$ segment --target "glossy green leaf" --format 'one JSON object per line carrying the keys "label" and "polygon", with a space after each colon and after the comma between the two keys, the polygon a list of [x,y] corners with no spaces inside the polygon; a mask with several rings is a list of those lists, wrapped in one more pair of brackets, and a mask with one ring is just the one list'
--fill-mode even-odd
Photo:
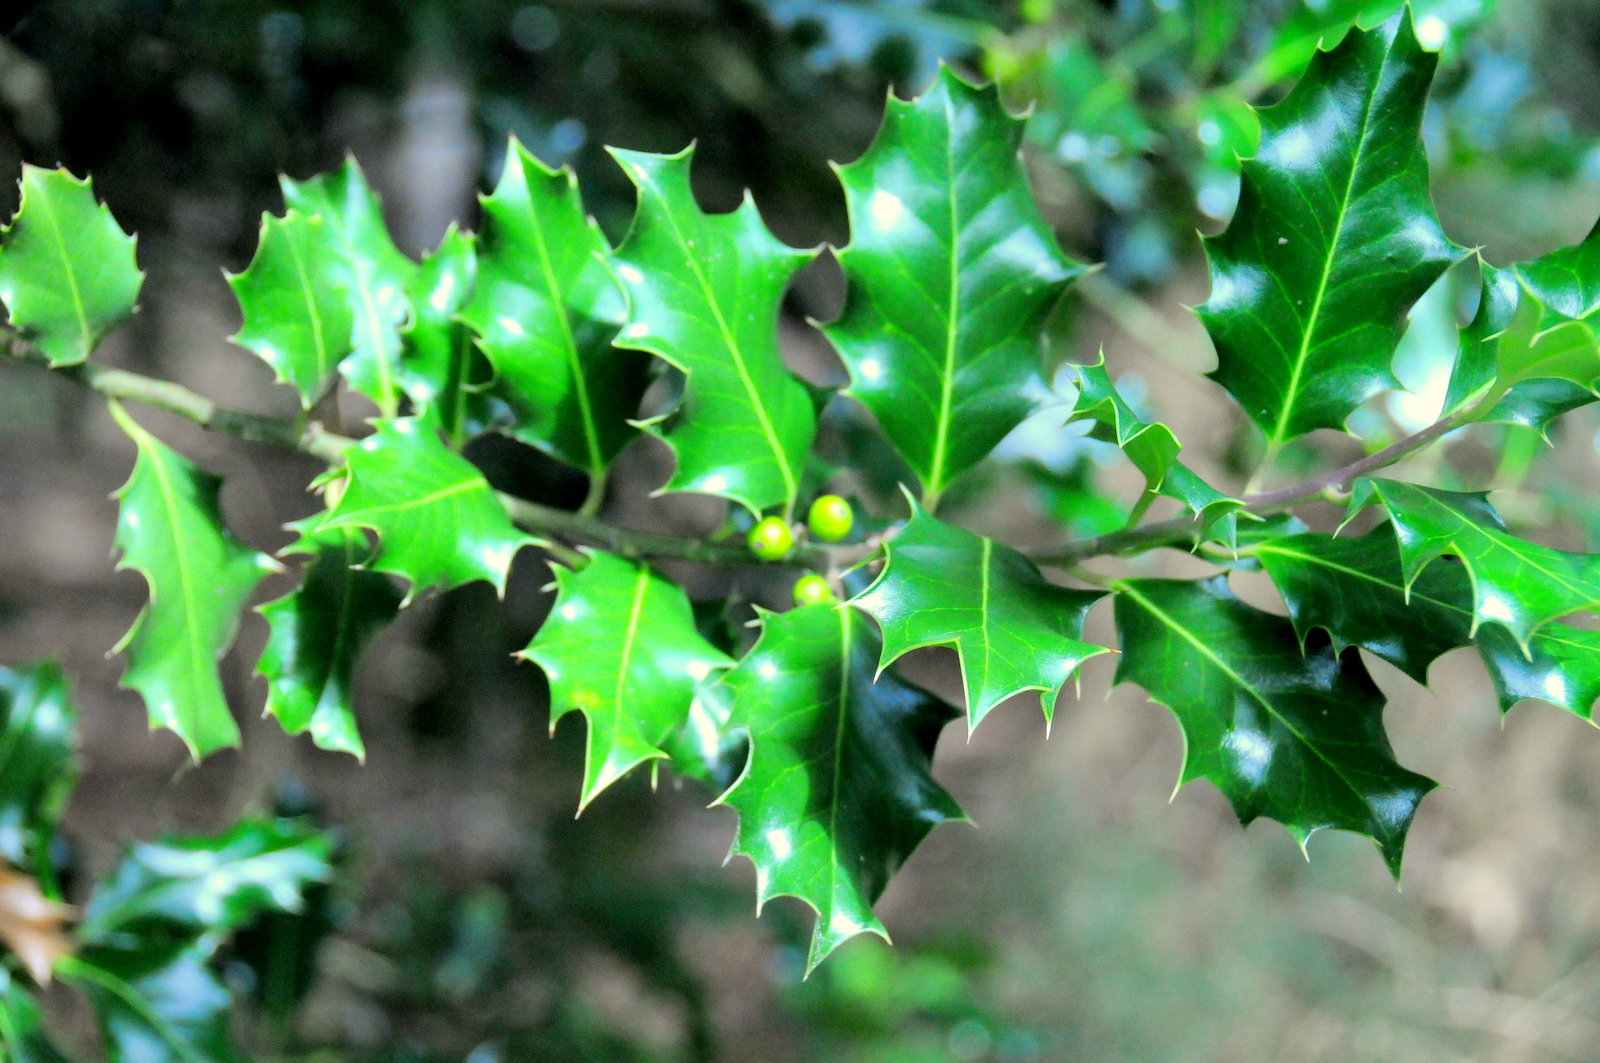
{"label": "glossy green leaf", "polygon": [[97,201],[88,179],[80,181],[65,169],[47,170],[24,164],[19,209],[0,238],[0,301],[4,302],[12,325],[22,331],[48,358],[52,367],[83,363],[107,333],[134,313],[143,278],[135,259],[135,238],[124,233],[108,209]]}
{"label": "glossy green leaf", "polygon": [[929,507],[955,477],[978,462],[1032,411],[1022,387],[1039,372],[1043,324],[1062,292],[1084,269],[1063,255],[1037,209],[1018,152],[1024,123],[1005,112],[995,87],[976,88],[943,67],[933,86],[913,103],[888,98],[883,126],[863,157],[839,169],[851,223],[851,243],[837,254],[850,286],[842,316],[826,330],[851,372],[850,393],[869,408],[921,481]]}
{"label": "glossy green leaf", "polygon": [[66,1059],[49,1040],[40,1009],[26,985],[5,968],[0,966],[0,1057],[11,1063],[68,1063]]}
{"label": "glossy green leaf", "polygon": [[75,714],[69,698],[66,680],[57,664],[44,663],[28,668],[0,669],[0,702],[5,716],[0,731],[0,858],[35,875],[47,890],[53,882],[49,848],[56,826],[78,778],[74,744]]}
{"label": "glossy green leaf", "polygon": [[364,533],[355,527],[316,530],[317,518],[289,526],[302,534],[289,552],[308,555],[298,589],[257,609],[269,624],[269,634],[255,671],[268,680],[267,713],[277,719],[289,735],[309,731],[313,742],[321,748],[347,752],[364,759],[364,747],[354,718],[353,677],[362,652],[396,615],[402,596],[387,576],[361,568],[372,552]]}
{"label": "glossy green leaf", "polygon": [[1307,73],[1282,103],[1259,111],[1263,131],[1257,156],[1243,163],[1239,205],[1227,231],[1205,241],[1212,272],[1212,295],[1197,311],[1219,351],[1216,379],[1236,397],[1274,448],[1314,428],[1339,428],[1356,406],[1376,392],[1397,385],[1389,366],[1404,329],[1404,313],[1461,253],[1441,230],[1430,197],[1420,124],[1437,57],[1419,47],[1407,11],[1375,29],[1351,32],[1335,50],[1317,55]]}
{"label": "glossy green leaf", "polygon": [[1546,623],[1578,610],[1600,607],[1600,556],[1568,553],[1511,536],[1483,493],[1448,492],[1385,479],[1362,479],[1356,483],[1349,510],[1352,515],[1376,501],[1383,504],[1395,526],[1405,584],[1411,587],[1430,564],[1445,554],[1459,558],[1471,577],[1473,596],[1472,631],[1485,622],[1503,623],[1526,653],[1531,637]]}
{"label": "glossy green leaf", "polygon": [[1254,551],[1282,595],[1297,632],[1303,642],[1315,628],[1328,632],[1337,650],[1355,644],[1394,665],[1420,683],[1426,683],[1429,664],[1450,649],[1475,643],[1494,683],[1503,712],[1525,697],[1550,701],[1588,719],[1600,689],[1600,633],[1580,630],[1558,622],[1545,625],[1531,639],[1527,656],[1502,624],[1484,624],[1473,633],[1473,580],[1464,566],[1448,557],[1424,568],[1407,592],[1394,525],[1386,522],[1360,538],[1307,534],[1261,543]]}
{"label": "glossy green leaf", "polygon": [[113,652],[126,652],[130,662],[122,684],[138,691],[144,699],[152,724],[174,730],[196,760],[219,748],[238,744],[239,733],[223,692],[216,662],[234,640],[239,613],[262,578],[280,568],[271,558],[244,545],[227,530],[218,503],[221,479],[200,469],[147,433],[115,402],[110,403],[112,416],[138,447],[132,476],[116,494],[120,504],[115,544],[123,552],[117,568],[138,570],[149,587],[149,602]]}
{"label": "glossy green leaf", "polygon": [[468,461],[445,446],[426,419],[404,418],[374,421],[376,432],[347,452],[348,482],[337,503],[320,522],[319,529],[367,528],[378,534],[378,547],[366,567],[402,577],[410,582],[407,600],[428,589],[444,591],[475,580],[487,580],[503,595],[511,562],[518,550],[537,541],[515,528],[484,476]]}
{"label": "glossy green leaf", "polygon": [[818,913],[807,957],[808,973],[842,942],[865,931],[888,936],[871,909],[892,875],[935,824],[965,816],[928,772],[940,729],[955,713],[939,700],[885,672],[874,680],[881,646],[870,625],[850,609],[815,604],[780,614],[764,613],[761,638],[723,683],[733,691],[732,727],[745,729],[751,747],[745,771],[719,802],[734,808],[741,820],[732,853],[746,855],[757,868],[758,906],[776,895],[796,896]]}
{"label": "glossy green leaf", "polygon": [[403,382],[400,367],[402,348],[401,332],[412,322],[412,306],[408,294],[416,280],[417,266],[397,250],[385,227],[379,203],[353,156],[339,170],[300,182],[284,177],[280,183],[287,208],[321,218],[318,282],[348,293],[351,328],[338,367],[352,387],[372,398],[384,416],[392,417],[398,412]]}
{"label": "glossy green leaf", "polygon": [[1082,624],[1089,609],[1105,592],[1064,589],[1047,582],[1033,563],[1012,548],[933,518],[913,502],[911,521],[885,545],[887,563],[872,586],[849,602],[877,620],[883,638],[882,669],[913,648],[951,644],[960,657],[969,727],[974,727],[999,703],[1019,692],[1037,689],[1046,719],[1051,720],[1059,691],[1084,659],[1110,651],[1082,640]]}
{"label": "glossy green leaf", "polygon": [[1337,653],[1328,641],[1309,640],[1304,650],[1290,622],[1240,602],[1220,576],[1205,581],[1131,580],[1117,583],[1116,617],[1122,648],[1116,679],[1140,684],[1152,699],[1171,709],[1184,729],[1187,753],[1181,779],[1209,778],[1229,800],[1244,824],[1264,815],[1283,823],[1303,846],[1314,832],[1327,827],[1348,830],[1374,838],[1392,872],[1398,875],[1405,837],[1419,801],[1435,784],[1397,765],[1382,726],[1383,698],[1354,652]]}
{"label": "glossy green leaf", "polygon": [[475,354],[471,331],[459,317],[473,295],[479,266],[474,236],[461,232],[452,222],[436,250],[425,259],[412,279],[411,296],[414,317],[404,336],[399,372],[403,388],[419,412],[431,418],[451,441],[463,441],[476,408],[481,402],[473,369]]}
{"label": "glossy green leaf", "polygon": [[579,804],[580,812],[605,788],[640,763],[668,757],[661,744],[686,722],[698,685],[735,662],[699,634],[689,602],[681,589],[643,564],[596,552],[580,571],[553,565],[559,591],[549,618],[521,656],[541,666],[551,687],[551,727],[568,711],[582,711],[588,723],[585,777]]}
{"label": "glossy green leaf", "polygon": [[108,1063],[212,1063],[237,1059],[229,1034],[231,995],[212,968],[212,957],[233,933],[268,911],[299,911],[306,886],[332,878],[330,836],[297,821],[244,820],[216,838],[181,838],[136,845],[91,899],[77,934],[83,950],[64,964],[58,970],[87,994],[99,1015]]}
{"label": "glossy green leaf", "polygon": [[673,414],[651,428],[674,450],[678,465],[665,490],[701,492],[726,497],[756,512],[779,504],[792,509],[816,426],[816,412],[809,390],[783,366],[778,343],[778,312],[788,282],[815,254],[786,246],[770,234],[749,196],[735,212],[709,216],[697,206],[690,184],[691,148],[670,156],[611,149],[638,192],[638,209],[627,238],[615,255],[615,269],[630,297],[629,320],[616,342],[621,346],[658,355],[687,374],[682,399]]}
{"label": "glossy green leaf", "polygon": [[282,218],[264,214],[255,255],[245,272],[226,276],[242,311],[243,327],[231,340],[255,353],[274,370],[279,381],[295,387],[304,408],[310,408],[320,400],[334,380],[341,360],[348,354],[353,325],[350,293],[331,276],[327,261],[325,220],[290,209]]}
{"label": "glossy green leaf", "polygon": [[1564,380],[1592,391],[1600,377],[1600,344],[1588,322],[1552,314],[1536,294],[1524,287],[1510,323],[1495,341],[1496,389],[1509,389],[1525,382],[1541,379]]}
{"label": "glossy green leaf", "polygon": [[481,265],[477,287],[463,313],[498,374],[500,389],[516,414],[511,434],[594,476],[602,476],[612,459],[638,432],[632,423],[649,380],[649,356],[611,345],[627,315],[626,299],[607,263],[612,252],[598,226],[585,215],[575,176],[570,170],[551,171],[513,138],[507,150],[505,167],[493,195],[481,199],[483,218]]}
{"label": "glossy green leaf", "polygon": [[[1146,491],[1176,499],[1201,516],[1204,534],[1244,506],[1243,502],[1220,493],[1177,460],[1181,445],[1166,424],[1142,422],[1108,377],[1102,353],[1098,364],[1079,366],[1079,394],[1069,420],[1087,418],[1097,422],[1089,436],[1118,446],[1146,479]],[[1222,528],[1223,539],[1233,542],[1236,521],[1227,521]]]}

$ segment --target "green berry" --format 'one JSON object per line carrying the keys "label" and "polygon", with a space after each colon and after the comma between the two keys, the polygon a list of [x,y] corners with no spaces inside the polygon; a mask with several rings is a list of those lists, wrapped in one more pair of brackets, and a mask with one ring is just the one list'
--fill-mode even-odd
{"label": "green berry", "polygon": [[850,532],[853,521],[853,513],[849,502],[839,495],[820,495],[810,506],[808,524],[812,535],[821,540],[832,542],[844,539]]}
{"label": "green berry", "polygon": [[751,529],[748,536],[748,547],[761,560],[775,561],[784,558],[790,551],[793,545],[793,536],[789,527],[779,516],[769,516],[764,518]]}
{"label": "green berry", "polygon": [[794,603],[798,606],[805,606],[831,603],[836,600],[832,590],[826,579],[814,573],[810,573],[801,577],[796,583],[793,590]]}

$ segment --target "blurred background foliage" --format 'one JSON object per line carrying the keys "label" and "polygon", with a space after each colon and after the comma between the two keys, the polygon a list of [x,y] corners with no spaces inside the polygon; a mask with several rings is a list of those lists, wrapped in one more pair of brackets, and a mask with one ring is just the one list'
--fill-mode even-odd
{"label": "blurred background foliage", "polygon": [[[256,1060],[508,1063],[750,1061],[1509,1061],[1600,1060],[1600,740],[1570,715],[1526,705],[1502,726],[1476,658],[1449,656],[1426,691],[1374,660],[1401,759],[1445,782],[1416,821],[1401,895],[1363,842],[1319,836],[1309,865],[1270,823],[1240,832],[1222,800],[1201,785],[1166,798],[1182,752],[1176,728],[1135,689],[1107,693],[1111,668],[1092,664],[1047,744],[1032,704],[1008,705],[974,737],[946,732],[935,770],[982,826],[936,832],[879,905],[898,946],[856,941],[805,983],[799,979],[809,914],[783,900],[753,920],[748,866],[719,867],[733,824],[694,784],[631,779],[573,820],[582,735],[575,725],[546,738],[547,698],[537,669],[510,661],[543,618],[548,570],[526,554],[504,603],[478,585],[430,602],[382,637],[362,670],[366,765],[292,741],[253,716],[262,691],[248,673],[263,633],[252,621],[227,666],[247,745],[185,773],[172,737],[150,734],[103,652],[139,607],[142,585],[110,571],[111,491],[126,473],[128,449],[96,405],[42,375],[7,366],[0,387],[0,657],[63,656],[78,682],[86,773],[67,817],[84,882],[111,865],[121,842],[173,827],[216,829],[246,809],[311,814],[342,828],[341,877],[301,916],[275,915],[232,947],[227,977],[251,1002],[240,1029]],[[875,132],[885,91],[915,94],[941,62],[1000,81],[1013,108],[1034,108],[1026,153],[1041,204],[1070,252],[1107,265],[1060,309],[1036,391],[1040,411],[947,498],[952,516],[1016,544],[1119,525],[1139,483],[1113,449],[1060,429],[1073,389],[1056,367],[1104,348],[1129,402],[1172,423],[1202,471],[1228,491],[1240,488],[1260,443],[1215,386],[1190,376],[1214,356],[1186,310],[1207,288],[1198,237],[1225,225],[1257,127],[1248,106],[1279,97],[1319,41],[1388,15],[1395,0],[314,0],[45,0],[8,8],[0,40],[0,158],[90,171],[151,272],[142,313],[108,345],[111,360],[173,377],[233,405],[282,412],[292,405],[251,357],[222,341],[238,322],[220,273],[249,261],[261,211],[281,209],[276,175],[309,176],[354,153],[370,173],[404,249],[427,250],[496,178],[508,134],[581,175],[588,205],[614,239],[627,227],[632,194],[602,145],[673,151],[697,139],[696,188],[707,207],[729,210],[748,186],[777,234],[798,246],[847,240],[842,196],[827,163],[856,157]],[[1600,6],[1589,0],[1415,0],[1418,32],[1442,63],[1425,130],[1442,216],[1451,235],[1501,264],[1577,240],[1600,208]],[[1543,440],[1520,430],[1475,425],[1413,471],[1445,487],[1501,489],[1496,502],[1524,532],[1568,548],[1600,549],[1594,417],[1579,410]],[[1433,420],[1476,285],[1471,264],[1453,270],[1417,308],[1396,368],[1408,390],[1374,398],[1350,422],[1361,442],[1321,432],[1298,446],[1299,468],[1351,457]],[[155,419],[161,433],[230,478],[223,504],[253,545],[282,546],[281,524],[308,511],[306,463]],[[897,504],[894,468],[866,415],[841,400],[825,417],[830,452],[861,464],[860,499],[880,512]],[[840,367],[804,319],[837,311],[841,280],[826,256],[798,282],[782,327],[794,366],[825,376]],[[583,485],[532,450],[488,438],[471,452],[493,479],[528,497],[575,507]],[[640,441],[607,513],[623,523],[705,526],[693,503],[642,498],[666,478],[662,454]],[[959,689],[947,654],[918,656],[910,674],[937,691]],[[82,1031],[82,1009],[58,989],[51,1021]],[[760,588],[701,582],[699,596],[759,596]],[[1142,571],[1193,575],[1200,563],[1168,556]],[[1238,589],[1271,608],[1247,572]]]}

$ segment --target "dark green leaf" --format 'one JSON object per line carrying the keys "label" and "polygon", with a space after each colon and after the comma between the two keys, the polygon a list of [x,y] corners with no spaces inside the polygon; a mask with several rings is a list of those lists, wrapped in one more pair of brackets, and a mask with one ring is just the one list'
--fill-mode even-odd
{"label": "dark green leaf", "polygon": [[611,342],[627,316],[626,299],[607,263],[612,252],[599,228],[585,215],[576,180],[570,170],[551,171],[513,138],[508,148],[504,170],[493,195],[482,198],[483,226],[479,280],[471,302],[462,312],[499,375],[500,390],[516,413],[512,434],[595,476],[602,476],[610,462],[638,430],[630,422],[638,413],[651,359],[641,352],[613,347]]}
{"label": "dark green leaf", "polygon": [[299,588],[257,608],[271,628],[256,671],[268,680],[267,713],[277,718],[287,733],[298,734],[309,730],[314,743],[321,748],[348,752],[364,760],[364,749],[354,717],[352,688],[355,668],[368,643],[395,617],[402,597],[387,576],[360,568],[372,552],[363,532],[352,527],[316,530],[317,518],[291,526],[302,535],[289,552],[309,555]]}
{"label": "dark green leaf", "polygon": [[262,578],[280,568],[272,559],[238,541],[225,527],[218,501],[221,479],[200,469],[144,431],[115,401],[110,406],[113,417],[138,447],[133,474],[115,496],[121,501],[115,544],[123,552],[117,568],[138,570],[149,587],[149,603],[112,652],[127,652],[130,662],[122,684],[137,690],[144,699],[153,726],[169,727],[183,740],[196,760],[219,748],[238,744],[239,733],[223,692],[216,661],[233,641],[240,611]]}
{"label": "dark green leaf", "polygon": [[1184,729],[1187,753],[1181,780],[1208,778],[1223,792],[1244,824],[1262,815],[1281,821],[1302,844],[1322,828],[1346,829],[1374,838],[1392,872],[1398,875],[1405,836],[1419,801],[1435,784],[1397,765],[1383,729],[1383,699],[1354,652],[1339,653],[1325,640],[1309,640],[1304,650],[1289,621],[1250,607],[1232,594],[1224,576],[1202,581],[1132,580],[1117,584],[1116,617],[1123,650],[1116,679],[1140,684],[1154,700],[1171,708]]}
{"label": "dark green leaf", "polygon": [[1064,256],[1036,207],[1018,151],[1024,122],[1007,114],[994,87],[978,89],[943,67],[933,86],[913,103],[889,97],[882,130],[862,158],[839,169],[851,221],[851,242],[838,256],[850,284],[845,311],[827,331],[851,371],[850,393],[867,405],[920,479],[929,508],[953,478],[979,461],[1032,410],[1022,386],[1039,373],[1042,325],[1062,292],[1084,269]]}
{"label": "dark green leaf", "polygon": [[1448,492],[1385,479],[1357,480],[1349,511],[1353,515],[1374,501],[1382,502],[1394,524],[1406,586],[1412,586],[1432,561],[1447,554],[1459,558],[1470,574],[1473,594],[1472,632],[1485,622],[1503,623],[1526,653],[1532,636],[1547,622],[1578,610],[1600,607],[1600,556],[1568,553],[1519,539],[1506,532],[1503,523],[1487,501],[1486,494]]}
{"label": "dark green leaf", "polygon": [[1205,243],[1212,270],[1212,296],[1198,311],[1220,356],[1217,377],[1265,433],[1272,449],[1314,428],[1341,428],[1350,411],[1378,390],[1397,386],[1389,365],[1403,331],[1405,311],[1461,254],[1440,229],[1431,200],[1419,126],[1437,57],[1420,49],[1406,10],[1376,29],[1351,32],[1335,50],[1317,55],[1307,73],[1282,103],[1260,111],[1262,135],[1258,156],[1243,163],[1239,206],[1227,231]]}
{"label": "dark green leaf", "polygon": [[282,219],[264,214],[256,253],[245,272],[227,277],[242,311],[243,325],[232,341],[254,352],[273,368],[279,381],[295,386],[304,407],[311,408],[326,392],[349,349],[353,324],[350,293],[329,274],[324,219],[289,210]]}
{"label": "dark green leaf", "polygon": [[751,753],[743,775],[719,801],[739,812],[739,831],[731,852],[749,857],[757,869],[758,905],[779,894],[797,897],[818,912],[807,959],[808,972],[845,940],[865,931],[887,936],[871,908],[893,874],[936,823],[964,817],[957,804],[929,775],[930,759],[941,728],[954,714],[944,703],[885,672],[874,681],[881,646],[870,626],[848,608],[816,605],[764,616],[760,640],[723,682],[734,692],[731,726],[747,731]]}
{"label": "dark green leaf", "polygon": [[105,335],[134,312],[143,277],[136,263],[134,238],[124,233],[107,208],[96,201],[89,180],[78,181],[66,169],[48,170],[24,164],[19,209],[0,239],[0,301],[4,302],[12,323],[46,354],[52,367],[83,363]]}
{"label": "dark green leaf", "polygon": [[618,345],[656,354],[687,374],[679,408],[654,430],[673,448],[678,465],[666,488],[725,496],[756,512],[778,504],[792,510],[817,423],[812,395],[783,365],[777,340],[777,317],[789,280],[815,253],[789,248],[769,233],[750,197],[733,213],[711,216],[699,210],[689,181],[692,149],[669,156],[611,149],[638,192],[638,210],[628,237],[615,254],[616,272],[630,295],[629,323],[618,338]]}
{"label": "dark green leaf", "polygon": [[640,763],[669,756],[660,748],[669,735],[685,724],[697,687],[709,677],[735,662],[698,633],[690,604],[681,589],[642,564],[598,552],[578,572],[553,565],[560,591],[549,618],[521,656],[541,666],[551,683],[551,728],[568,711],[581,710],[589,724],[584,784],[578,808],[583,809],[606,787]]}
{"label": "dark green leaf", "polygon": [[75,715],[69,698],[66,681],[58,665],[46,662],[27,669],[0,669],[0,702],[4,707],[4,724],[0,731],[0,858],[19,868],[31,870],[48,892],[53,883],[49,847],[55,828],[78,776],[74,747]]}
{"label": "dark green leaf", "polygon": [[872,586],[849,603],[875,618],[883,634],[882,668],[914,648],[951,644],[960,656],[969,726],[974,728],[998,703],[1022,691],[1039,690],[1046,719],[1051,719],[1060,688],[1085,659],[1109,651],[1081,640],[1084,615],[1105,592],[1072,590],[1049,584],[1030,560],[1005,545],[937,520],[914,503],[912,519],[886,546],[887,563]]}
{"label": "dark green leaf", "polygon": [[403,577],[411,583],[408,599],[428,589],[447,590],[478,579],[488,580],[503,595],[511,562],[518,550],[537,541],[515,529],[484,476],[468,461],[445,446],[426,419],[375,420],[375,433],[347,452],[348,482],[337,503],[317,527],[322,529],[369,528],[378,535],[378,547],[367,567]]}

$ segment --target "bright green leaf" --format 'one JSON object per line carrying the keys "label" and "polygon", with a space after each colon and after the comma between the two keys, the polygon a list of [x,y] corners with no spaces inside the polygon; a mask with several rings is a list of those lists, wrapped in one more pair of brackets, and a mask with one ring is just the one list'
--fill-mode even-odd
{"label": "bright green leaf", "polygon": [[123,552],[117,568],[138,570],[149,586],[149,602],[113,652],[127,652],[130,662],[122,684],[138,691],[144,699],[152,725],[170,728],[183,740],[196,761],[218,748],[237,744],[240,736],[223,691],[216,661],[233,641],[240,612],[260,580],[280,567],[269,557],[242,544],[226,529],[219,506],[220,478],[201,470],[147,433],[115,402],[110,403],[112,416],[138,447],[132,475],[115,496],[121,501],[115,544]]}
{"label": "bright green leaf", "polygon": [[0,731],[0,859],[35,874],[46,888],[53,882],[50,866],[49,844],[78,774],[74,750],[75,715],[68,694],[66,680],[57,664],[43,663],[30,668],[0,669],[0,702],[5,716]]}
{"label": "bright green leaf", "polygon": [[511,434],[594,476],[602,476],[612,459],[638,432],[632,423],[649,380],[649,356],[611,345],[627,316],[626,299],[607,263],[612,252],[598,226],[585,215],[575,176],[569,170],[551,171],[513,138],[507,150],[505,167],[493,195],[482,198],[483,224],[479,280],[471,302],[462,312],[499,376],[500,390],[516,414]]}
{"label": "bright green leaf", "polygon": [[1063,291],[1084,269],[1063,256],[1035,204],[1018,152],[1024,123],[1006,113],[995,88],[975,88],[944,67],[932,87],[912,103],[889,97],[882,128],[864,156],[839,170],[851,222],[851,243],[837,255],[851,286],[842,316],[826,330],[851,371],[850,393],[869,408],[921,481],[929,508],[952,479],[979,461],[1032,411],[1022,387],[1040,371],[1042,325]]}
{"label": "bright green leaf", "polygon": [[1326,828],[1350,830],[1374,838],[1392,872],[1398,876],[1405,836],[1419,801],[1435,784],[1397,765],[1382,726],[1383,699],[1354,652],[1340,654],[1326,641],[1301,644],[1290,621],[1255,609],[1231,594],[1224,576],[1202,581],[1130,580],[1117,583],[1116,618],[1122,646],[1116,680],[1138,683],[1152,699],[1171,708],[1184,730],[1187,752],[1181,780],[1209,778],[1229,800],[1244,824],[1264,815],[1283,823],[1303,846],[1314,832]]}
{"label": "bright green leaf", "polygon": [[1261,110],[1262,136],[1257,157],[1243,162],[1240,201],[1229,229],[1205,243],[1212,270],[1212,296],[1197,311],[1216,345],[1220,363],[1215,375],[1266,434],[1271,449],[1315,428],[1339,428],[1356,406],[1376,392],[1397,385],[1389,365],[1404,329],[1404,312],[1461,254],[1441,230],[1430,197],[1420,124],[1437,57],[1420,49],[1406,11],[1376,29],[1352,32],[1335,50],[1317,55],[1306,75],[1280,104]]}
{"label": "bright green leaf", "polygon": [[353,324],[350,295],[330,274],[326,261],[324,219],[289,210],[282,219],[264,214],[256,252],[246,271],[227,277],[242,311],[243,327],[231,340],[256,354],[274,370],[279,381],[294,386],[305,409],[317,404],[333,381],[340,361],[348,354]]}
{"label": "bright green leaf", "polygon": [[269,635],[256,669],[268,682],[267,713],[277,719],[289,735],[309,731],[314,743],[321,748],[347,752],[364,759],[364,750],[353,711],[353,680],[356,666],[367,645],[395,616],[402,597],[387,576],[360,568],[372,552],[363,532],[355,528],[316,529],[317,518],[291,526],[302,535],[289,552],[309,555],[298,589],[257,609],[269,624]]}
{"label": "bright green leaf", "polygon": [[751,748],[745,771],[720,801],[739,813],[739,831],[731,853],[750,857],[757,870],[758,906],[778,895],[795,896],[818,912],[807,958],[808,973],[842,942],[865,931],[888,937],[871,909],[892,875],[936,823],[965,817],[954,801],[928,774],[939,732],[954,712],[939,700],[885,672],[874,681],[881,646],[870,625],[850,609],[815,604],[780,614],[764,613],[761,639],[724,681],[735,697],[729,726],[746,730]]}
{"label": "bright green leaf", "polygon": [[937,520],[914,503],[912,520],[886,545],[887,563],[872,586],[849,602],[877,620],[883,639],[882,668],[910,650],[931,645],[953,645],[960,658],[969,726],[974,728],[998,703],[1022,691],[1039,690],[1046,719],[1051,720],[1060,688],[1086,658],[1110,651],[1081,640],[1084,615],[1105,592],[1072,590],[1049,584],[1030,560],[1005,545]]}
{"label": "bright green leaf", "polygon": [[1523,287],[1511,323],[1496,340],[1496,389],[1508,389],[1524,382],[1539,379],[1557,379],[1576,384],[1592,392],[1600,375],[1600,344],[1588,322],[1551,314],[1537,295]]}
{"label": "bright green leaf", "polygon": [[48,1038],[42,1014],[29,989],[6,968],[0,966],[0,1057],[11,1063],[67,1063],[67,1059],[54,1046]]}
{"label": "bright green leaf", "polygon": [[410,581],[408,600],[428,589],[443,591],[480,579],[489,581],[503,595],[511,563],[518,550],[537,541],[516,529],[485,478],[471,463],[445,446],[425,418],[375,420],[375,433],[347,452],[348,482],[334,508],[322,519],[319,529],[368,528],[378,534],[378,548],[366,565],[376,571],[391,573]]}
{"label": "bright green leaf", "polygon": [[374,400],[383,416],[393,417],[398,411],[403,381],[400,368],[402,347],[401,332],[412,320],[412,307],[408,294],[415,281],[418,267],[397,250],[385,227],[378,199],[370,190],[357,162],[351,156],[339,170],[298,183],[286,177],[280,181],[287,208],[321,218],[318,282],[348,293],[351,331],[344,339],[345,352],[338,366],[351,386]]}
{"label": "bright green leaf", "polygon": [[605,788],[641,762],[669,757],[661,748],[670,734],[685,725],[698,685],[735,662],[698,634],[690,604],[681,589],[642,564],[598,552],[577,572],[553,565],[559,589],[550,617],[521,656],[538,664],[551,682],[551,727],[568,711],[582,711],[589,725],[584,784],[578,807],[582,810]]}
{"label": "bright green leaf", "polygon": [[124,233],[108,209],[96,200],[89,180],[80,181],[65,169],[48,170],[24,164],[19,209],[0,239],[0,299],[6,306],[12,325],[22,331],[48,358],[52,367],[83,363],[105,335],[134,312],[143,277],[136,263],[134,238]]}
{"label": "bright green leaf", "polygon": [[431,417],[451,441],[463,440],[481,400],[475,389],[473,365],[476,354],[469,328],[458,318],[472,296],[479,264],[473,235],[459,230],[452,222],[435,251],[425,259],[412,279],[411,298],[414,315],[409,329],[402,336],[404,347],[399,367],[402,386],[419,411]]}
{"label": "bright green leaf", "polygon": [[791,277],[815,255],[786,246],[770,234],[748,195],[738,211],[709,216],[697,206],[690,184],[691,148],[670,156],[610,149],[638,191],[638,209],[631,230],[615,256],[615,268],[630,297],[629,322],[616,341],[621,346],[656,354],[687,374],[678,409],[653,429],[673,448],[678,465],[665,490],[700,492],[727,497],[755,512],[780,504],[792,509],[816,426],[816,412],[809,390],[783,366],[778,343],[778,310]]}
{"label": "bright green leaf", "polygon": [[1512,537],[1483,494],[1448,492],[1385,479],[1362,479],[1356,483],[1349,510],[1352,515],[1376,501],[1382,502],[1395,526],[1404,578],[1410,588],[1432,561],[1446,555],[1458,557],[1471,575],[1473,594],[1473,632],[1484,622],[1503,623],[1525,653],[1533,635],[1546,623],[1578,610],[1600,607],[1600,556],[1568,553]]}

